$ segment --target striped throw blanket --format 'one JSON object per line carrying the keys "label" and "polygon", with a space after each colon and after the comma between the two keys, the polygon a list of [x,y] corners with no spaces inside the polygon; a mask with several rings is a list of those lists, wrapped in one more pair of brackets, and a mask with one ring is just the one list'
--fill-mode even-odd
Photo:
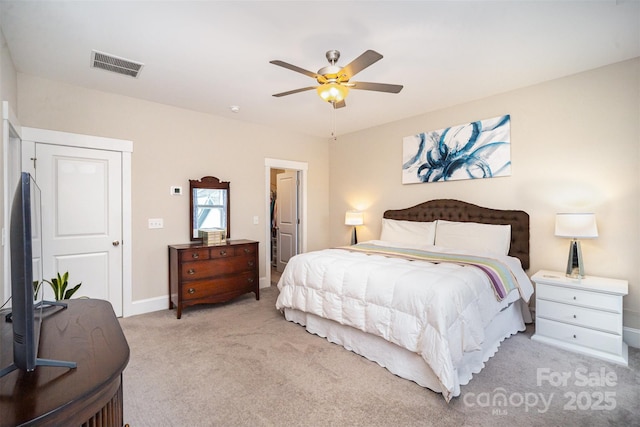
{"label": "striped throw blanket", "polygon": [[450,253],[425,251],[416,249],[381,246],[371,244],[361,243],[356,245],[339,247],[339,249],[370,254],[376,254],[385,256],[396,257],[412,260],[419,260],[437,263],[444,262],[454,263],[460,265],[470,265],[478,268],[486,274],[492,284],[496,298],[499,301],[506,297],[508,293],[514,289],[520,290],[518,283],[509,267],[500,261],[495,259],[473,255]]}

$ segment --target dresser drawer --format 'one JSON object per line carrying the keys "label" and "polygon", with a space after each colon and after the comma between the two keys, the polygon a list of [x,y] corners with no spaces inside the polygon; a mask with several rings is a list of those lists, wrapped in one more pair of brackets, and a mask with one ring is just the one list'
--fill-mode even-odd
{"label": "dresser drawer", "polygon": [[536,289],[537,298],[542,299],[555,301],[597,309],[601,310],[605,310],[617,313],[621,313],[622,305],[622,300],[620,296],[584,290],[561,287],[542,284],[537,284]]}
{"label": "dresser drawer", "polygon": [[192,249],[184,250],[179,252],[180,262],[185,262],[199,260],[205,260],[209,259],[209,252],[208,248],[198,248],[196,249]]}
{"label": "dresser drawer", "polygon": [[236,247],[236,255],[252,255],[257,253],[257,245],[253,244],[249,245],[247,245]]}
{"label": "dresser drawer", "polygon": [[213,259],[218,258],[222,258],[235,256],[235,248],[232,246],[221,245],[217,247],[212,245],[209,250],[210,250],[210,257]]}
{"label": "dresser drawer", "polygon": [[202,280],[198,280],[186,283],[182,288],[182,298],[185,300],[194,300],[204,298],[209,298],[213,296],[220,296],[222,301],[226,293],[237,293],[243,291],[250,291],[254,290],[256,281],[254,272],[246,272],[241,274],[229,277],[225,277],[216,279]]}
{"label": "dresser drawer", "polygon": [[573,305],[545,300],[541,300],[537,302],[536,311],[538,317],[562,322],[584,327],[598,329],[607,332],[618,334],[622,334],[622,318],[620,314],[604,311],[586,308]]}
{"label": "dresser drawer", "polygon": [[620,335],[612,334],[546,319],[538,317],[536,320],[536,334],[555,339],[559,341],[606,352],[619,355],[622,348],[622,338]]}
{"label": "dresser drawer", "polygon": [[257,264],[254,256],[236,256],[228,258],[212,259],[206,262],[197,261],[195,262],[183,262],[180,279],[184,280],[196,280],[230,274],[238,273],[255,269]]}

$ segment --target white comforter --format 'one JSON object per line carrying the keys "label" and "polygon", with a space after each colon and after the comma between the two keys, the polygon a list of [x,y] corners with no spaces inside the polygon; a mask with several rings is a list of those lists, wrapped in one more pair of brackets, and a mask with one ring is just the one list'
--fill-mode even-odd
{"label": "white comforter", "polygon": [[[278,284],[280,292],[276,305],[279,310],[290,308],[313,314],[375,335],[422,356],[437,376],[442,386],[444,397],[449,400],[457,382],[455,368],[465,352],[479,350],[484,338],[484,328],[499,311],[522,296],[527,302],[534,290],[516,258],[502,257],[512,270],[521,289],[510,292],[501,302],[497,301],[488,277],[478,268],[445,263],[433,263],[352,252],[341,249],[328,249],[294,256],[289,262]],[[386,242],[372,241],[367,243],[390,245]],[[446,250],[430,246],[429,250]]]}

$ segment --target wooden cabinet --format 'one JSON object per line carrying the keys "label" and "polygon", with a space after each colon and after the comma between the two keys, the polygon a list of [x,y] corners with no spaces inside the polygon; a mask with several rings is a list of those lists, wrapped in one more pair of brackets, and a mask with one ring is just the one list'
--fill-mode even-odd
{"label": "wooden cabinet", "polygon": [[[68,308],[50,307],[44,308],[38,352],[38,357],[77,362],[76,368],[38,366],[32,373],[17,370],[0,378],[0,427],[29,426],[59,426],[114,427],[123,425],[123,392],[122,373],[129,361],[130,352],[128,344],[110,303],[104,300],[92,299],[73,299],[66,301]],[[4,367],[12,362],[13,325],[4,321],[4,312],[0,324],[0,366]]]}
{"label": "wooden cabinet", "polygon": [[628,293],[628,281],[589,276],[581,279],[568,278],[562,273],[547,271],[540,271],[531,278],[536,284],[536,330],[532,339],[620,364],[628,365],[628,348],[622,337],[623,327],[623,296]]}
{"label": "wooden cabinet", "polygon": [[169,309],[177,307],[177,319],[181,318],[182,308],[198,304],[225,302],[246,293],[254,292],[259,301],[258,256],[258,242],[247,240],[228,240],[226,244],[209,246],[198,243],[175,245],[169,245]]}

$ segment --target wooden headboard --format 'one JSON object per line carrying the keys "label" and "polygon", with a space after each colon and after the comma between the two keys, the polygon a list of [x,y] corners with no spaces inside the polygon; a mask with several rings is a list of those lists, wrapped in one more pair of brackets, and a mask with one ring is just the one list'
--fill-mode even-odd
{"label": "wooden headboard", "polygon": [[438,219],[461,222],[470,222],[490,224],[511,225],[511,241],[509,255],[520,259],[524,270],[528,270],[530,261],[529,256],[529,216],[526,212],[518,210],[501,210],[482,207],[461,201],[450,199],[438,199],[425,202],[409,208],[385,211],[383,217],[388,219],[427,222],[433,221]]}

